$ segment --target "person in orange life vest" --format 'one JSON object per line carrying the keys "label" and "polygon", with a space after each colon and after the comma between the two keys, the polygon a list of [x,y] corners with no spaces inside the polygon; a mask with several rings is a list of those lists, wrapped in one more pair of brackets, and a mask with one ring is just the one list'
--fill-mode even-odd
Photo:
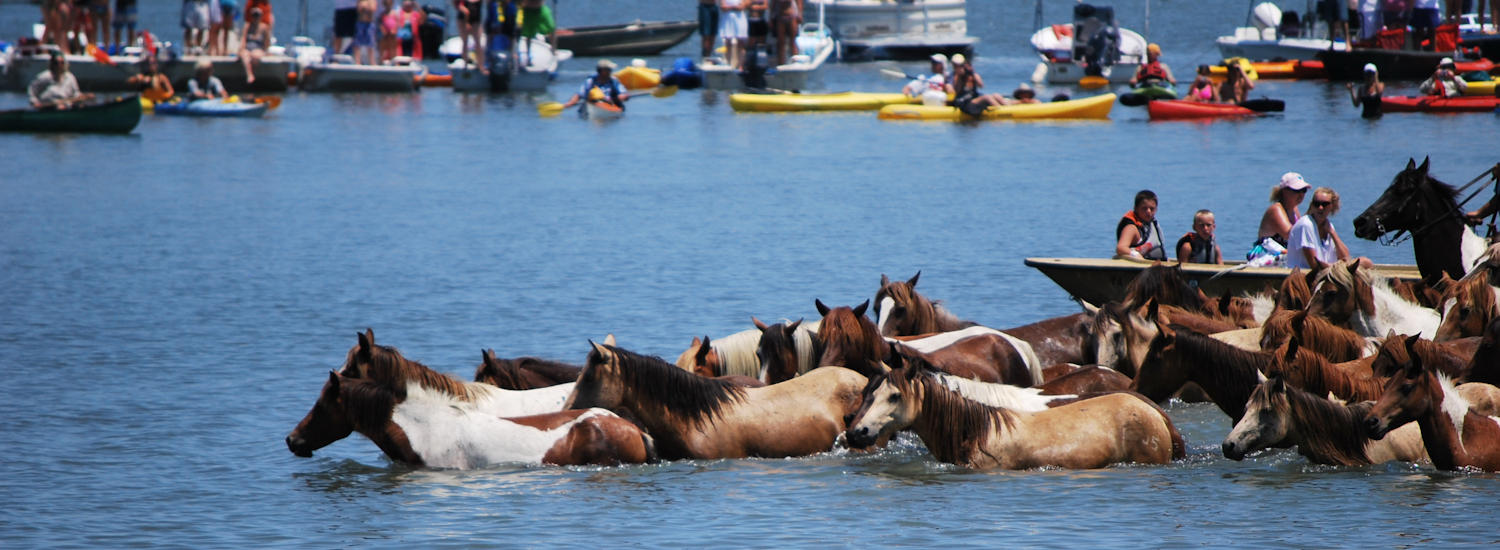
{"label": "person in orange life vest", "polygon": [[1167,260],[1161,237],[1161,231],[1155,219],[1158,203],[1155,193],[1149,190],[1141,190],[1135,196],[1133,209],[1122,217],[1117,225],[1116,232],[1116,243],[1115,258],[1131,258],[1151,260]]}
{"label": "person in orange life vest", "polygon": [[1177,83],[1168,66],[1160,61],[1161,49],[1159,45],[1153,43],[1147,46],[1147,63],[1141,65],[1129,82],[1133,86],[1152,80],[1164,81],[1175,87]]}
{"label": "person in orange life vest", "polygon": [[1176,245],[1178,261],[1182,262],[1211,264],[1223,264],[1222,255],[1214,234],[1216,225],[1214,215],[1210,210],[1204,209],[1195,213],[1193,224],[1193,231],[1187,233],[1177,241]]}

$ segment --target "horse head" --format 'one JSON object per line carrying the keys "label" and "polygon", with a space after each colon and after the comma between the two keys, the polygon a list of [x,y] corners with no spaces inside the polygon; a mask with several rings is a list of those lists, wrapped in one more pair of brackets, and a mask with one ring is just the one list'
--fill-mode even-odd
{"label": "horse head", "polygon": [[1192,285],[1182,273],[1180,262],[1169,266],[1156,261],[1152,266],[1145,268],[1126,286],[1124,304],[1132,308],[1138,307],[1152,300],[1164,305],[1176,306],[1196,313],[1210,313],[1206,306],[1207,296],[1199,289]]}
{"label": "horse head", "polygon": [[368,328],[364,333],[357,333],[357,344],[349,350],[344,363],[338,371],[341,376],[352,378],[367,379],[371,377],[371,368],[376,353],[381,351],[376,344],[373,329]]}
{"label": "horse head", "polygon": [[1139,393],[1156,402],[1165,401],[1178,391],[1189,379],[1189,370],[1174,357],[1177,336],[1176,330],[1157,320],[1155,330],[1155,336],[1148,341],[1144,357],[1132,379],[1130,390]]}
{"label": "horse head", "polygon": [[907,366],[871,377],[861,395],[861,404],[849,422],[845,435],[849,445],[853,447],[868,447],[878,440],[891,438],[898,432],[912,425],[918,413],[918,406],[927,388],[917,380],[925,374],[920,360],[909,361]]}
{"label": "horse head", "polygon": [[752,316],[752,322],[761,332],[756,354],[760,362],[760,380],[767,384],[773,384],[793,378],[798,374],[799,365],[795,334],[803,320],[790,323],[779,323],[769,326]]}
{"label": "horse head", "polygon": [[1276,291],[1275,309],[1292,310],[1305,310],[1311,300],[1311,281],[1316,276],[1316,272],[1304,273],[1300,267],[1293,269],[1283,281]]}
{"label": "horse head", "polygon": [[1287,386],[1281,376],[1272,376],[1254,389],[1246,406],[1244,415],[1222,442],[1222,451],[1225,457],[1237,461],[1242,460],[1246,454],[1262,449],[1279,446],[1288,436],[1291,429],[1290,408]]}
{"label": "horse head", "polygon": [[1399,340],[1405,349],[1408,358],[1401,363],[1383,366],[1377,373],[1390,376],[1385,384],[1384,391],[1364,418],[1364,424],[1371,437],[1378,440],[1390,431],[1429,413],[1441,402],[1443,394],[1441,383],[1436,373],[1424,367],[1421,356],[1413,349],[1420,336],[1415,335]]}
{"label": "horse head", "polygon": [[1440,301],[1440,311],[1442,318],[1434,339],[1441,342],[1465,337],[1482,336],[1490,322],[1500,316],[1500,307],[1497,307],[1494,289],[1486,277],[1472,277],[1453,283],[1444,272],[1444,281],[1448,282],[1446,289]]}
{"label": "horse head", "polygon": [[922,325],[925,317],[926,323],[931,324],[932,303],[916,292],[914,288],[922,272],[919,271],[907,281],[892,282],[882,273],[880,287],[874,297],[874,312],[877,318],[877,326],[882,336],[893,336],[914,335],[932,331],[923,329]]}
{"label": "horse head", "polygon": [[818,366],[836,365],[852,369],[869,378],[884,371],[882,364],[887,348],[875,325],[864,314],[869,304],[868,300],[853,308],[846,306],[830,308],[818,300],[814,300],[818,311],[823,316],[819,330],[819,335],[824,347]]}
{"label": "horse head", "polygon": [[1136,308],[1130,308],[1118,303],[1107,304],[1094,317],[1095,359],[1100,366],[1110,368],[1133,377],[1144,361],[1151,342],[1158,334],[1158,303],[1153,299]]}
{"label": "horse head", "polygon": [[391,423],[391,416],[396,404],[405,398],[404,393],[367,381],[342,376],[335,372],[331,372],[314,406],[285,438],[289,450],[298,457],[311,457],[314,452],[357,431],[367,436],[391,458],[419,466],[423,461],[411,448],[400,428]]}
{"label": "horse head", "polygon": [[1360,263],[1353,261],[1340,261],[1319,273],[1313,288],[1312,299],[1308,307],[1309,314],[1321,316],[1337,324],[1346,325],[1349,319],[1357,313],[1372,315],[1376,312],[1372,284],[1369,274],[1360,268]]}
{"label": "horse head", "polygon": [[610,408],[618,405],[624,401],[623,389],[619,383],[621,366],[617,348],[606,344],[599,344],[589,340],[591,350],[572,393],[563,404],[563,410],[598,408]]}

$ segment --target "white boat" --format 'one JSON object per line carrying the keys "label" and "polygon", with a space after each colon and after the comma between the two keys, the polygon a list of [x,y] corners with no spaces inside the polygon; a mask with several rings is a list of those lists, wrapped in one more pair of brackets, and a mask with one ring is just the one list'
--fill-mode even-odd
{"label": "white boat", "polygon": [[[1147,43],[1144,37],[1133,31],[1115,26],[1113,8],[1079,4],[1074,7],[1074,22],[1070,24],[1059,24],[1041,28],[1032,35],[1030,42],[1041,59],[1033,75],[1033,81],[1054,84],[1078,84],[1082,78],[1091,74],[1105,78],[1112,84],[1127,83],[1145,60]],[[1074,40],[1079,36],[1087,37],[1083,40]]]}
{"label": "white boat", "polygon": [[518,44],[517,55],[503,49],[490,50],[487,61],[489,71],[487,75],[476,66],[461,58],[463,50],[461,37],[450,37],[439,49],[450,61],[449,66],[452,76],[452,86],[455,91],[474,92],[544,91],[556,76],[561,63],[573,57],[571,50],[553,48],[544,38],[533,37]]}
{"label": "white boat", "polygon": [[405,57],[396,57],[387,65],[373,65],[355,64],[350,56],[338,55],[330,62],[313,63],[303,68],[299,78],[299,89],[311,92],[385,92],[408,93],[418,91],[418,81],[424,72],[423,66]]}
{"label": "white boat", "polygon": [[1314,37],[1318,29],[1309,28],[1317,25],[1311,20],[1299,20],[1295,26],[1290,19],[1283,24],[1283,12],[1278,6],[1270,2],[1261,2],[1250,9],[1249,25],[1236,28],[1233,35],[1217,37],[1216,42],[1223,58],[1242,57],[1255,61],[1294,60],[1315,60],[1317,52],[1331,50],[1347,51],[1347,42]]}
{"label": "white boat", "polygon": [[[783,90],[806,90],[820,73],[821,66],[834,54],[837,47],[835,40],[817,23],[807,23],[802,26],[797,41],[798,53],[790,58],[787,63],[767,69],[764,74],[765,84],[759,87]],[[705,87],[711,89],[741,89],[747,87],[741,72],[728,64],[721,58],[705,59],[701,67]]]}
{"label": "white boat", "polygon": [[283,92],[288,89],[289,81],[288,75],[294,70],[295,62],[293,58],[277,53],[274,47],[253,67],[255,79],[253,84],[248,84],[243,62],[236,56],[216,56],[198,55],[182,56],[162,63],[162,71],[178,89],[183,89],[195,73],[195,65],[199,59],[209,59],[213,66],[213,76],[217,77],[229,92],[234,93],[242,91]]}
{"label": "white boat", "polygon": [[934,53],[971,55],[979,39],[967,33],[966,0],[807,0],[805,7],[810,10],[815,6],[824,13],[826,24],[839,48],[839,59],[879,59],[924,60]]}
{"label": "white boat", "polygon": [[592,101],[587,101],[585,111],[589,119],[594,120],[611,120],[621,118],[624,114],[624,110],[614,106]]}
{"label": "white boat", "polygon": [[[78,82],[80,89],[86,92],[112,92],[127,91],[131,89],[126,83],[126,79],[139,73],[139,63],[143,58],[138,55],[109,56],[114,65],[103,63],[88,55],[71,54],[65,56],[69,63],[69,70]],[[5,65],[4,89],[14,91],[24,91],[32,79],[48,69],[51,52],[58,50],[54,44],[37,46],[17,47],[11,54]]]}

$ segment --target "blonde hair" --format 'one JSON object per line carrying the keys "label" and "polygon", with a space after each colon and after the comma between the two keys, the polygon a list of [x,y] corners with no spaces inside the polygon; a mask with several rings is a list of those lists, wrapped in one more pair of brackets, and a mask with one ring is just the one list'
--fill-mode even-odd
{"label": "blonde hair", "polygon": [[1337,214],[1341,206],[1339,194],[1332,189],[1327,187],[1319,187],[1313,190],[1312,199],[1315,202],[1317,194],[1325,194],[1329,196],[1331,204],[1326,214],[1330,216]]}

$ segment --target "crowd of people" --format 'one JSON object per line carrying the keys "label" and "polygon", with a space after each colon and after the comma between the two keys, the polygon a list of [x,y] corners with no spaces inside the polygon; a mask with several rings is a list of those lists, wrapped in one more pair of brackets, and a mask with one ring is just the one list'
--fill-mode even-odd
{"label": "crowd of people", "polygon": [[[1333,226],[1331,219],[1340,209],[1340,196],[1330,187],[1312,188],[1298,172],[1286,172],[1271,190],[1270,203],[1262,215],[1256,238],[1245,255],[1247,262],[1255,266],[1281,265],[1306,269],[1323,267],[1350,258],[1350,251]],[[1204,208],[1194,213],[1191,230],[1180,237],[1169,251],[1165,245],[1165,236],[1157,220],[1158,197],[1151,190],[1141,190],[1135,195],[1133,208],[1121,217],[1115,231],[1115,258],[1168,261],[1170,255],[1185,263],[1224,264],[1224,257],[1216,236],[1216,220],[1213,212]],[[1299,213],[1298,208],[1311,189],[1312,199],[1306,210]]]}
{"label": "crowd of people", "polygon": [[979,90],[984,86],[984,81],[974,69],[970,60],[962,54],[956,54],[950,59],[942,54],[933,54],[930,58],[930,74],[917,75],[902,89],[903,93],[929,106],[946,105],[954,106],[971,114],[976,114],[991,106],[1038,103],[1035,91],[1029,84],[1022,83],[1007,96],[997,93],[984,93]]}
{"label": "crowd of people", "polygon": [[785,64],[796,52],[796,41],[805,11],[804,0],[698,0],[698,30],[701,40],[701,57],[706,59],[714,57],[714,45],[722,37],[725,63],[737,69],[743,69],[747,56],[756,54],[762,46],[770,46],[773,66]]}

